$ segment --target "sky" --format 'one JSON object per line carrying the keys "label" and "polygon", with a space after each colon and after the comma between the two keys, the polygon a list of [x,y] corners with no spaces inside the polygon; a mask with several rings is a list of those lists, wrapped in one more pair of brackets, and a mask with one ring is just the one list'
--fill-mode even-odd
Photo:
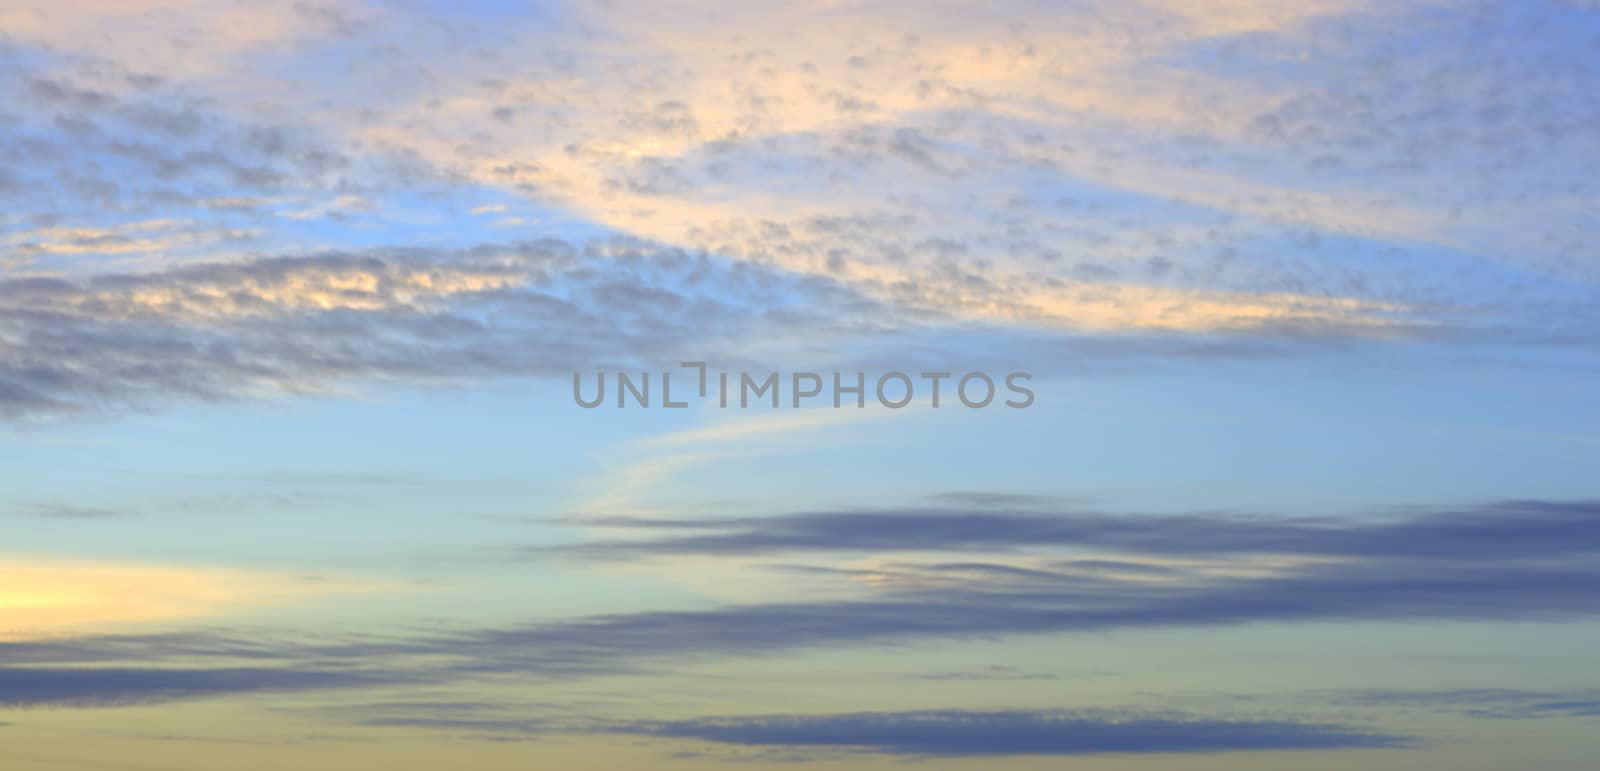
{"label": "sky", "polygon": [[[7,0],[0,16],[0,768],[153,771],[528,769],[937,769],[1583,771],[1600,756],[1600,182],[1600,6],[1588,1],[1265,0],[677,2]],[[970,372],[997,384],[986,407],[966,406],[957,385]],[[778,387],[739,405],[741,374]],[[647,405],[621,388],[619,374],[652,385]],[[950,373],[936,405],[927,373]]]}

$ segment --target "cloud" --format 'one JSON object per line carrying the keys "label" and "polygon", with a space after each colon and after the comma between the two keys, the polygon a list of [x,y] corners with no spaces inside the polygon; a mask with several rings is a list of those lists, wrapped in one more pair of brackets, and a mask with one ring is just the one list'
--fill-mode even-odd
{"label": "cloud", "polygon": [[[70,275],[28,275],[0,280],[0,419],[147,409],[180,400],[212,401],[355,390],[386,382],[444,386],[508,377],[569,377],[572,371],[677,367],[685,359],[758,369],[793,351],[786,365],[816,361],[819,341],[855,342],[847,361],[824,362],[834,368],[890,359],[902,366],[953,355],[987,334],[970,365],[1027,355],[1040,375],[1093,360],[1284,356],[1317,344],[1319,339],[1038,338],[1012,327],[975,328],[953,318],[877,302],[833,278],[804,275],[627,239],[541,240],[465,247],[368,248],[187,263],[159,268]],[[914,331],[925,336],[907,356],[896,356]]]}
{"label": "cloud", "polygon": [[78,55],[95,57],[135,67],[149,78],[172,77],[196,78],[218,75],[232,69],[245,54],[289,46],[293,42],[339,30],[345,24],[335,23],[342,17],[313,12],[318,6],[301,3],[290,6],[246,5],[210,0],[91,0],[66,6],[32,0],[8,4],[0,15],[10,37]]}
{"label": "cloud", "polygon": [[[910,679],[933,681],[974,682],[1004,682],[1054,680],[1059,679],[1055,674],[1036,672],[1027,672],[1011,666],[994,665],[977,671],[960,671],[938,672],[909,675]],[[1087,674],[1096,675],[1109,675],[1105,672],[1095,671]]]}
{"label": "cloud", "polygon": [[[15,665],[249,655],[265,661],[317,662],[328,668],[426,657],[434,671],[459,678],[506,674],[537,678],[577,678],[645,672],[655,664],[804,651],[1015,636],[1318,622],[1567,621],[1594,619],[1600,578],[1588,504],[1526,503],[1469,509],[1457,528],[1443,514],[1427,513],[1401,520],[1344,527],[1289,525],[1257,536],[1235,517],[1193,515],[1168,534],[1153,521],[1129,530],[1111,528],[1119,544],[1184,559],[1089,556],[1058,549],[1062,539],[1040,538],[1042,552],[1025,559],[1002,553],[931,562],[905,559],[849,573],[855,591],[826,598],[731,604],[701,609],[636,611],[371,639],[239,639],[227,633],[0,643],[0,654]],[[938,521],[924,521],[922,529],[939,533]],[[988,538],[987,548],[1018,545]],[[961,527],[949,527],[946,537],[960,537]]]}
{"label": "cloud", "polygon": [[249,237],[249,232],[195,228],[194,223],[168,220],[149,220],[126,223],[109,227],[48,227],[8,234],[0,239],[0,247],[20,257],[47,255],[116,255],[169,252],[229,239],[242,240]]}
{"label": "cloud", "polygon": [[84,278],[34,277],[0,281],[0,416],[13,417],[139,407],[179,398],[212,400],[333,390],[378,382],[449,384],[487,377],[565,375],[576,370],[657,361],[665,365],[718,353],[707,342],[707,329],[724,341],[756,337],[775,325],[801,325],[817,335],[848,334],[880,312],[833,282],[790,277],[767,270],[625,241],[594,243],[585,248],[548,240],[464,249],[379,249],[195,264],[154,271],[96,275]]}
{"label": "cloud", "polygon": [[[384,635],[206,630],[0,641],[0,691],[14,706],[107,707],[236,694],[452,686],[659,675],[670,665],[831,649],[1132,629],[1173,630],[1199,626],[1368,620],[1389,621],[1593,619],[1600,580],[1593,558],[1594,540],[1569,533],[1579,544],[1513,542],[1509,556],[1495,556],[1471,539],[1448,539],[1415,559],[1373,548],[1358,560],[1345,545],[1338,560],[1292,560],[1218,570],[1186,562],[1169,574],[1138,572],[1139,563],[1062,556],[1038,568],[1019,568],[1006,554],[979,561],[892,564],[875,571],[895,579],[866,582],[866,597],[589,615],[493,627],[416,629]],[[1413,746],[1406,736],[1349,725],[1141,712],[980,712],[953,710],[894,713],[619,721],[575,717],[574,705],[529,711],[514,703],[486,703],[476,708],[415,702],[403,708],[342,709],[332,718],[366,726],[419,729],[498,739],[550,734],[607,733],[815,753],[858,752],[930,757],[1316,750]],[[1312,694],[1320,706],[1415,709],[1495,719],[1586,718],[1595,715],[1595,700],[1589,692],[1465,691],[1349,691]],[[971,673],[932,672],[931,679],[1023,679],[1029,674],[1000,667]],[[942,500],[1019,502],[1007,496],[960,495]],[[1518,509],[1506,509],[1501,521],[1514,522]]]}
{"label": "cloud", "polygon": [[358,705],[341,711],[365,726],[418,729],[492,737],[532,737],[563,734],[616,734],[796,752],[791,760],[816,759],[818,754],[861,753],[905,756],[909,759],[1026,756],[1193,754],[1251,751],[1320,751],[1346,749],[1400,749],[1418,745],[1413,738],[1354,725],[1299,721],[1290,719],[1255,720],[1170,711],[1102,710],[933,710],[793,715],[749,715],[666,720],[620,720],[573,715],[573,705],[540,705],[425,701]]}
{"label": "cloud", "polygon": [[1416,708],[1480,718],[1508,720],[1600,718],[1600,690],[1554,691],[1488,688],[1427,691],[1417,690],[1370,690],[1337,692],[1318,695],[1335,703],[1369,706]]}
{"label": "cloud", "polygon": [[[1093,20],[1018,3],[957,25],[887,1],[821,14],[803,8],[766,18],[713,2],[702,13],[740,25],[738,42],[692,34],[702,19],[648,4],[636,17],[586,9],[579,24],[611,31],[576,53],[562,48],[573,28],[547,18],[506,20],[512,35],[479,38],[511,71],[485,72],[481,54],[444,42],[444,21],[396,9],[322,38],[317,14],[289,14],[310,55],[337,57],[350,46],[397,36],[440,48],[426,72],[356,89],[281,71],[305,98],[350,104],[301,126],[251,125],[255,80],[218,94],[204,80],[149,90],[129,84],[121,66],[62,68],[34,62],[29,97],[44,117],[59,109],[88,136],[59,146],[35,134],[21,138],[56,150],[29,155],[24,171],[63,153],[108,153],[184,181],[228,179],[234,187],[339,193],[388,189],[385,155],[410,160],[441,184],[468,180],[566,209],[619,231],[802,273],[841,279],[872,298],[969,318],[1077,329],[1244,330],[1295,324],[1364,333],[1436,319],[1441,288],[1424,284],[1432,258],[1492,279],[1463,256],[1413,255],[1415,245],[1459,224],[1421,196],[1393,196],[1385,187],[1408,176],[1369,161],[1371,187],[1299,173],[1307,158],[1393,151],[1416,153],[1425,124],[1386,132],[1319,104],[1365,104],[1359,83],[1301,66],[1297,74],[1329,95],[1259,74],[1281,68],[1238,64],[1305,45],[1339,65],[1348,27],[1388,23],[1416,11],[1364,9],[1362,3],[1294,3],[1266,15],[1162,3],[1101,9]],[[1333,258],[1315,245],[1357,235],[1380,236],[1385,260]],[[208,189],[145,190],[148,200],[240,200],[237,191]],[[1450,18],[1452,33],[1469,34],[1495,19],[1463,10]],[[139,198],[110,178],[95,177],[84,188],[122,201]],[[842,13],[874,33],[843,41],[830,30]],[[1362,119],[1417,122],[1406,110],[1425,94],[1396,94],[1397,114]],[[187,136],[196,147],[170,154],[144,134]],[[1142,29],[1139,46],[1106,46],[1103,37]],[[1531,122],[1545,111],[1533,100],[1507,113]],[[1268,122],[1288,137],[1265,142],[1254,127]],[[1406,65],[1424,69],[1434,52],[1421,48]],[[40,180],[83,177],[76,168],[37,176]],[[1584,150],[1577,133],[1560,134],[1572,154]],[[1462,75],[1470,91],[1490,90],[1483,79]],[[1425,112],[1450,128],[1446,110]],[[729,61],[745,61],[729,82]]]}
{"label": "cloud", "polygon": [[36,504],[21,510],[26,515],[39,518],[61,520],[104,520],[136,516],[135,512],[127,510],[97,507],[89,507],[60,504]]}
{"label": "cloud", "polygon": [[1008,756],[1054,756],[1398,748],[1414,744],[1409,738],[1349,726],[1285,721],[1235,721],[1176,714],[1114,714],[1087,712],[961,711],[959,710],[820,715],[749,716],[632,723],[610,727],[613,732],[724,744],[802,749],[826,749],[932,758]]}
{"label": "cloud", "polygon": [[1171,557],[1216,557],[1234,555],[1292,555],[1321,558],[1484,559],[1495,560],[1570,557],[1600,551],[1600,502],[1513,501],[1452,509],[1416,511],[1352,518],[1306,518],[1218,513],[1187,515],[1145,515],[1057,509],[1043,501],[1000,497],[959,499],[922,509],[813,511],[758,517],[714,519],[652,519],[587,516],[580,521],[585,527],[622,529],[654,537],[597,540],[555,549],[583,556],[627,558],[655,555],[707,555],[744,556],[814,552],[1010,552],[1056,547],[1111,551],[1123,554]]}
{"label": "cloud", "polygon": [[[845,410],[819,408],[764,415],[739,414],[735,419],[719,419],[708,425],[648,437],[630,443],[621,453],[621,461],[592,485],[598,489],[573,507],[582,512],[648,512],[653,509],[638,500],[640,493],[659,486],[688,469],[734,457],[744,457],[773,451],[774,446],[792,450],[806,434],[896,415],[874,403],[865,408]],[[678,378],[679,395],[695,393],[699,371],[694,368],[680,368],[670,373]],[[707,370],[707,392],[715,396],[717,371]],[[604,528],[608,520],[601,515],[597,524]]]}
{"label": "cloud", "polygon": [[[1563,13],[1506,16],[1492,5],[1440,9],[1428,4],[1284,3],[1269,12],[1165,2],[1052,8],[1006,2],[982,15],[915,13],[898,1],[755,15],[729,3],[709,3],[690,14],[648,3],[622,15],[591,8],[581,23],[609,32],[558,58],[519,57],[521,72],[484,79],[467,67],[448,75],[449,94],[412,93],[387,105],[403,119],[346,128],[364,140],[408,147],[442,168],[560,205],[624,232],[848,282],[876,299],[978,319],[1000,319],[1052,328],[1210,330],[1298,323],[1366,334],[1483,307],[1482,286],[1526,288],[1523,309],[1550,299],[1541,272],[1588,275],[1593,235],[1577,204],[1595,193],[1575,171],[1596,148],[1577,127],[1595,109],[1571,75],[1589,64],[1581,25],[1563,24]],[[1482,38],[1500,39],[1507,29],[1557,42],[1545,58],[1527,57],[1514,45],[1497,47],[1492,64],[1464,64],[1455,53]],[[1537,151],[1499,150],[1547,135],[1564,163],[1523,164]],[[1541,235],[1500,227],[1511,211],[1541,222]],[[515,112],[514,126],[483,118]],[[535,37],[562,40],[559,25]]]}
{"label": "cloud", "polygon": [[[948,512],[896,515],[775,517],[768,531],[755,521],[737,520],[734,537],[679,535],[704,523],[665,523],[661,539],[601,543],[604,556],[713,555],[747,560],[751,555],[859,550],[894,555],[863,566],[801,565],[802,569],[847,577],[856,589],[840,599],[735,604],[707,610],[646,612],[610,615],[469,634],[459,638],[457,651],[487,659],[521,660],[530,669],[643,662],[663,657],[758,655],[795,650],[1011,635],[1329,621],[1572,620],[1594,617],[1589,598],[1600,584],[1593,557],[1600,548],[1599,518],[1592,503],[1521,502],[1348,521],[1252,518],[1214,514],[1166,518]],[[961,559],[918,559],[929,551],[962,552]]]}
{"label": "cloud", "polygon": [[212,669],[96,667],[92,668],[0,667],[0,709],[55,708],[100,708],[130,706],[239,694],[356,688],[379,685],[392,686],[405,678],[392,672],[379,675],[360,671],[277,668],[218,668]]}
{"label": "cloud", "polygon": [[[1507,19],[1490,7],[1439,9],[1335,1],[1205,8],[1182,3],[1095,4],[1095,14],[1006,2],[978,17],[884,1],[753,14],[737,4],[711,3],[695,14],[648,2],[627,15],[594,8],[441,19],[420,8],[274,10],[244,29],[238,9],[199,0],[8,9],[0,129],[0,196],[14,204],[0,223],[0,263],[27,271],[0,289],[0,417],[146,408],[167,401],[335,391],[380,382],[462,383],[490,377],[563,375],[574,361],[621,363],[642,353],[749,353],[777,337],[791,350],[840,351],[839,335],[858,335],[911,356],[928,339],[971,360],[1023,351],[1055,368],[1086,368],[1082,358],[1197,358],[1346,350],[1353,340],[1595,348],[1588,180],[1593,101],[1578,98],[1588,47],[1561,13]],[[490,262],[525,247],[487,232],[503,212],[566,255],[558,267]],[[1497,45],[1491,67],[1449,54],[1509,25],[1546,43],[1546,61]],[[615,234],[634,235],[631,250],[704,260],[671,276],[605,259]],[[630,310],[632,329],[580,329],[575,314]],[[448,246],[372,247],[376,226],[396,241]],[[593,271],[614,282],[563,290]],[[1442,39],[1414,38],[1419,13]],[[325,62],[340,62],[341,79],[314,77]],[[396,65],[344,70],[353,57]],[[195,40],[191,16],[218,27]],[[739,35],[704,34],[707,17]],[[183,62],[165,61],[172,40],[182,41]],[[82,45],[116,28],[115,45]]]}
{"label": "cloud", "polygon": [[103,62],[60,60],[15,44],[0,44],[0,56],[10,75],[0,86],[0,96],[21,108],[12,120],[0,121],[1,155],[16,176],[11,187],[0,186],[0,197],[12,203],[0,237],[5,249],[46,267],[105,267],[93,260],[110,256],[156,262],[210,255],[214,260],[241,243],[282,241],[282,234],[255,214],[325,199],[350,202],[379,190],[426,190],[436,179],[421,165],[384,151],[349,154],[315,128],[239,115],[220,108],[215,100],[184,85],[141,86],[127,69]]}
{"label": "cloud", "polygon": [[449,651],[494,670],[545,673],[598,671],[656,660],[755,656],[802,650],[983,638],[1005,635],[1076,634],[1126,629],[1173,629],[1201,626],[1332,621],[1552,620],[1592,618],[1594,609],[1588,601],[1600,585],[1593,569],[1536,567],[1446,568],[1351,565],[1333,569],[1307,570],[1266,578],[1184,584],[1057,580],[1050,584],[945,585],[878,598],[729,605],[710,610],[638,612],[468,633],[455,637]]}

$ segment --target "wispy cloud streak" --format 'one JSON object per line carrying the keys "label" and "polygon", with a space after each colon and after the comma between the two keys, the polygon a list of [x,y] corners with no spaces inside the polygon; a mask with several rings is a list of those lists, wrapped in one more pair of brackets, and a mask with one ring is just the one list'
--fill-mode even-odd
{"label": "wispy cloud streak", "polygon": [[1188,753],[1395,748],[1411,745],[1409,738],[1342,725],[1273,721],[1221,720],[1178,714],[1138,714],[951,710],[921,712],[729,717],[625,724],[610,728],[615,732],[734,745],[841,750],[932,758]]}
{"label": "wispy cloud streak", "polygon": [[[1184,555],[1227,555],[1222,534],[1241,533],[1241,548],[1297,557],[1238,570],[1136,571],[1116,560],[1081,560],[1068,554],[1037,567],[1015,567],[1007,556],[894,566],[902,580],[867,582],[855,597],[726,605],[704,610],[662,610],[592,615],[563,620],[361,640],[255,640],[229,635],[92,638],[54,642],[0,643],[0,654],[15,665],[112,660],[159,661],[171,656],[253,656],[268,660],[350,665],[429,657],[434,670],[465,678],[495,674],[566,678],[647,671],[658,662],[779,654],[806,650],[1029,635],[1283,623],[1371,621],[1557,621],[1595,618],[1600,582],[1590,504],[1523,503],[1478,507],[1462,513],[1458,524],[1443,512],[1333,529],[1326,542],[1318,537],[1332,526],[1289,526],[1262,542],[1250,541],[1238,518],[1191,516],[1183,528],[1157,538],[1160,528],[1136,527],[1145,550]],[[1518,528],[1536,533],[1547,526],[1551,533],[1517,538]],[[945,538],[962,538],[963,529],[951,528]],[[1020,546],[1021,533],[1004,544]],[[1397,532],[1415,540],[1396,542]]]}

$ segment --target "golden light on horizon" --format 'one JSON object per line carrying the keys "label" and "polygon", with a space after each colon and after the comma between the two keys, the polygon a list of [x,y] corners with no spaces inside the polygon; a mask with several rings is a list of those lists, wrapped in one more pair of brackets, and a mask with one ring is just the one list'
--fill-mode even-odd
{"label": "golden light on horizon", "polygon": [[71,632],[102,631],[109,627],[214,616],[239,607],[283,604],[315,595],[372,588],[356,582],[312,581],[303,576],[272,572],[168,565],[116,564],[0,556],[0,640],[16,640]]}

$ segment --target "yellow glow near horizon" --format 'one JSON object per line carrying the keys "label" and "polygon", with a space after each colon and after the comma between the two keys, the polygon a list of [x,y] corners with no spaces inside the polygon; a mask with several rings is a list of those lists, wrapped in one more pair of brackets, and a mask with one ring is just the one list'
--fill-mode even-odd
{"label": "yellow glow near horizon", "polygon": [[315,595],[374,588],[357,582],[314,580],[290,574],[176,566],[90,563],[0,556],[0,640],[14,640],[73,631],[101,630],[114,626],[217,615],[239,607],[283,604]]}

